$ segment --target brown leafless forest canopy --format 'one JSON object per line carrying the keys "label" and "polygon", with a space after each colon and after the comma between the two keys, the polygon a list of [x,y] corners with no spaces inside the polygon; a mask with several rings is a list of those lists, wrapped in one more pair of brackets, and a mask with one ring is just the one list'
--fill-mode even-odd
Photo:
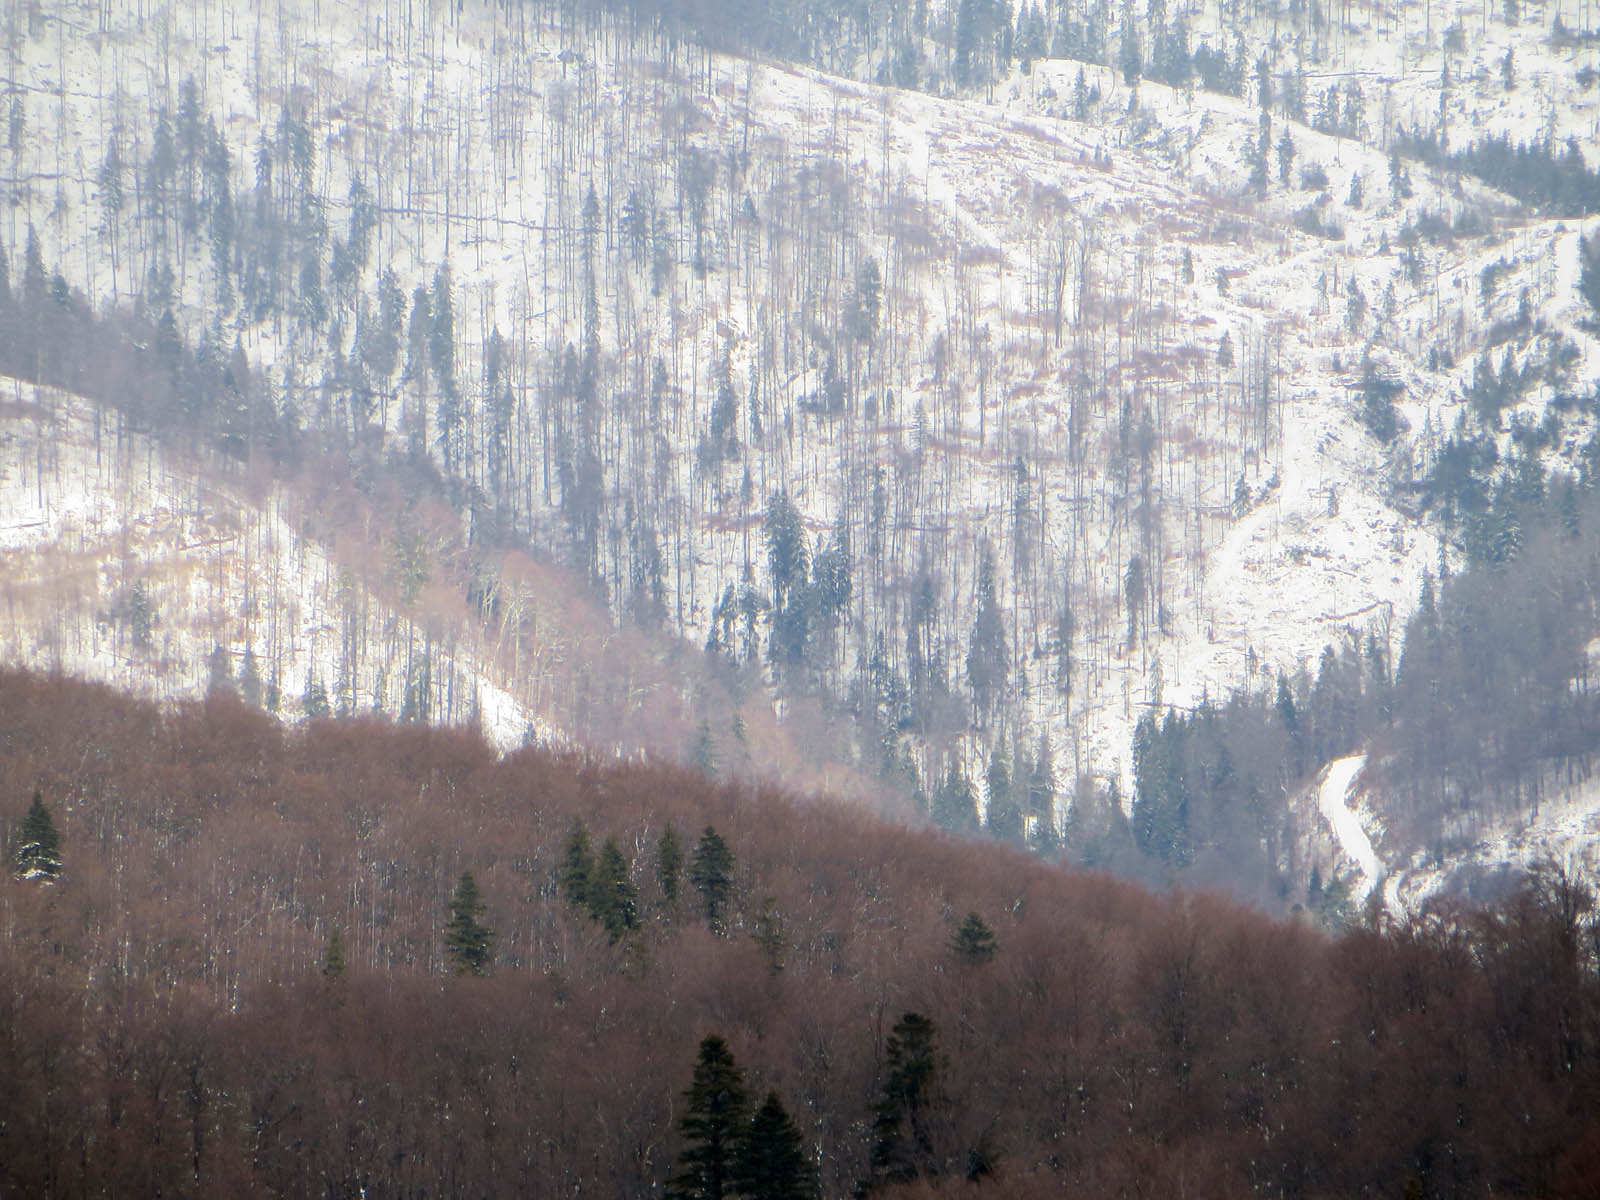
{"label": "brown leafless forest canopy", "polygon": [[[1428,1196],[1585,1195],[1600,1168],[1600,985],[1591,897],[1557,874],[1541,876],[1497,907],[1352,928],[1338,940],[1201,895],[1155,896],[1101,876],[1052,868],[1013,850],[890,825],[829,801],[711,782],[675,766],[597,763],[531,749],[500,760],[472,733],[352,720],[287,727],[227,697],[164,710],[93,685],[8,670],[0,674],[0,788],[10,837],[38,789],[62,834],[60,879],[0,881],[0,1191],[6,1194],[647,1195],[674,1174],[696,1045],[711,1032],[725,1036],[754,1093],[779,1092],[831,1197],[869,1177],[890,1030],[905,1011],[930,1017],[939,1049],[921,1125],[928,1146],[904,1195],[1400,1195],[1414,1179]],[[609,927],[573,901],[563,870],[579,820],[596,848],[612,840],[632,914]],[[669,821],[690,859],[709,825],[732,851],[731,893],[713,929],[689,868],[669,900],[659,855]],[[453,885],[472,872],[495,937],[486,975],[456,974],[445,941]],[[995,933],[993,957],[964,950],[955,932],[971,912]]]}

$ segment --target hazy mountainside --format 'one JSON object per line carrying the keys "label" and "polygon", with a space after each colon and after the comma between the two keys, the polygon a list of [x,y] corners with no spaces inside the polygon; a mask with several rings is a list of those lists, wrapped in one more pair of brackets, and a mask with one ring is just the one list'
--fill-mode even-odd
{"label": "hazy mountainside", "polygon": [[[162,450],[150,435],[131,432],[120,413],[95,413],[91,402],[18,384],[9,404],[4,469],[9,482],[4,539],[7,656],[157,694],[190,695],[199,687],[233,688],[270,711],[299,708],[308,715],[352,715],[359,693],[373,712],[426,720],[427,688],[417,683],[433,623],[408,619],[422,604],[375,605],[356,575],[319,544],[294,532],[307,518],[292,511],[289,493],[271,485],[255,496],[247,481],[210,479]],[[487,681],[488,668],[456,667],[460,646],[437,655],[444,722],[479,721],[496,743],[513,748],[527,738],[548,737]],[[493,647],[475,646],[466,659],[493,657]],[[388,664],[411,664],[387,684]],[[244,643],[238,662],[221,648]]]}
{"label": "hazy mountainside", "polygon": [[[859,796],[863,784],[836,761],[809,761],[795,746],[801,715],[780,727],[766,705],[746,705],[689,652],[613,625],[560,569],[503,546],[474,545],[428,475],[380,467],[366,457],[293,456],[248,467],[226,456],[206,464],[188,441],[140,432],[161,403],[129,411],[13,380],[5,403],[0,470],[6,484],[0,551],[6,619],[0,642],[6,656],[166,699],[223,691],[284,717],[359,716],[476,726],[503,751],[531,742],[585,747],[615,755],[684,757],[708,719],[743,722],[741,738],[717,766],[748,775],[755,762],[813,786]],[[107,324],[83,340],[102,347],[128,331]],[[492,566],[497,587],[487,603],[474,584]],[[350,468],[355,479],[329,478],[339,468]],[[159,380],[139,395],[160,397]]]}
{"label": "hazy mountainside", "polygon": [[[568,566],[611,618],[702,644],[728,701],[674,701],[709,760],[738,760],[768,683],[785,711],[809,697],[833,717],[795,735],[922,799],[939,819],[1051,844],[1131,802],[1132,830],[1102,832],[1174,867],[1250,856],[1249,877],[1302,886],[1319,850],[1315,801],[1290,795],[1389,718],[1375,685],[1366,716],[1302,736],[1286,717],[1317,711],[1327,645],[1388,688],[1428,570],[1504,564],[1522,542],[1493,489],[1505,462],[1537,463],[1540,488],[1585,468],[1599,362],[1579,292],[1579,216],[1595,210],[1593,169],[1568,139],[1595,135],[1594,14],[1578,4],[1531,13],[1463,6],[1133,9],[964,3],[865,7],[849,18],[771,7],[762,30],[718,23],[720,10],[464,5],[15,5],[6,16],[7,207],[0,233],[24,322],[10,332],[20,374],[36,377],[49,353],[38,309],[127,305],[152,330],[157,355],[186,343],[230,380],[179,410],[231,462],[280,457],[289,443],[437,472],[462,546],[523,544]],[[544,666],[462,645],[457,620],[438,650],[403,563],[443,569],[427,515],[372,506],[400,556],[356,578],[392,589],[369,623],[327,590],[360,551],[306,517],[272,538],[324,541],[279,596],[330,615],[312,628],[257,615],[228,568],[186,584],[211,614],[177,644],[177,676],[198,681],[215,646],[291,695],[312,696],[315,671],[347,708],[483,719],[507,737],[532,720],[618,748],[690,740],[616,735],[574,700],[552,712]],[[1140,718],[1173,707],[1201,721],[1236,688],[1250,692],[1208,736],[1231,748],[1277,720],[1265,764],[1209,774],[1206,795],[1176,767],[1157,783]],[[539,647],[542,630],[489,598],[523,595],[504,558],[461,551],[456,578],[499,646]],[[90,633],[40,635],[36,608],[12,606],[18,657],[108,672]],[[123,569],[82,584],[80,611],[108,610],[136,581]],[[739,37],[844,74],[735,56]],[[1194,759],[1169,720],[1162,762]]]}
{"label": "hazy mountainside", "polygon": [[[944,1197],[1362,1195],[1588,1197],[1600,1162],[1600,936],[1591,891],[1553,872],[1497,904],[1354,925],[1337,938],[1204,896],[1156,896],[1128,884],[782,792],[717,783],[684,768],[593,761],[532,747],[503,757],[471,733],[362,720],[279,723],[227,696],[158,708],[97,685],[5,669],[0,671],[0,831],[11,856],[0,882],[0,1189],[10,1195],[671,1195]],[[791,1189],[688,1187],[682,1177],[718,1145],[746,1169],[783,1167]],[[773,1092],[797,1155],[756,1134],[755,1106]]]}

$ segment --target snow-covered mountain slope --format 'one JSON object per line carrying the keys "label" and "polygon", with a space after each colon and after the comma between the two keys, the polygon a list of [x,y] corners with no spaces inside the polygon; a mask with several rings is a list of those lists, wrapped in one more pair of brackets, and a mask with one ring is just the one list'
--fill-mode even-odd
{"label": "snow-covered mountain slope", "polygon": [[1316,779],[1313,790],[1322,821],[1308,828],[1308,857],[1325,881],[1338,880],[1345,902],[1358,909],[1372,900],[1392,914],[1417,911],[1439,896],[1492,901],[1525,872],[1551,864],[1575,877],[1592,877],[1600,868],[1600,789],[1593,778],[1565,772],[1542,781],[1539,799],[1523,809],[1497,815],[1474,814],[1424,846],[1390,834],[1381,815],[1386,800],[1362,775],[1366,757],[1358,755],[1334,761]]}
{"label": "snow-covered mountain slope", "polygon": [[699,733],[715,766],[748,777],[771,768],[798,785],[863,797],[870,788],[840,761],[813,756],[758,703],[750,706],[669,646],[614,628],[563,572],[512,552],[493,555],[497,585],[493,620],[469,604],[459,581],[460,534],[447,513],[413,509],[402,516],[369,510],[317,507],[330,491],[300,477],[281,480],[223,459],[204,465],[79,396],[0,378],[0,653],[7,661],[99,679],[161,699],[190,699],[221,685],[292,720],[322,712],[475,726],[503,750],[534,742],[616,756],[684,756]]}
{"label": "snow-covered mountain slope", "polygon": [[[1144,81],[1134,90],[1110,67],[1041,58],[978,94],[946,99],[721,55],[605,25],[562,27],[539,8],[213,4],[180,1],[125,11],[63,0],[11,11],[4,82],[17,132],[1,155],[10,197],[0,229],[16,277],[31,227],[47,264],[97,304],[172,305],[179,328],[266,368],[280,408],[309,427],[350,424],[425,451],[546,550],[597,582],[616,613],[650,609],[670,631],[842,696],[872,678],[874,720],[931,775],[988,745],[1043,733],[1062,761],[1129,786],[1131,727],[1141,713],[1295,673],[1329,644],[1372,633],[1393,654],[1424,574],[1446,551],[1406,495],[1464,416],[1474,357],[1487,346],[1538,362],[1566,343],[1565,376],[1532,383],[1512,415],[1539,422],[1552,395],[1600,373],[1575,286],[1579,222],[1542,218],[1483,186],[1387,155],[1395,125],[1418,126],[1444,102],[1450,132],[1592,134],[1596,94],[1577,81],[1589,44],[1551,40],[1547,23],[1508,26],[1465,4],[1412,5],[1276,50],[1269,76],[1296,73],[1310,98],[1338,88],[1342,132],[1320,132],[1273,109],[1264,181],[1249,178],[1266,133],[1254,101]],[[773,653],[784,626],[765,528],[776,494],[792,497],[817,558],[842,545],[852,568],[847,602],[801,620],[798,652]],[[1399,388],[1400,436],[1388,445],[1363,427],[1361,385],[1372,371]],[[973,671],[987,555],[1003,619],[994,663]],[[1194,34],[1265,47],[1270,25],[1193,11]],[[315,655],[306,633],[273,642],[266,671],[297,679]],[[216,637],[234,655],[267,640],[237,621]],[[58,653],[42,632],[9,636],[23,658]],[[1581,430],[1570,426],[1552,453],[1570,455]],[[453,314],[438,350],[440,297]],[[218,575],[212,607],[235,603]],[[408,331],[420,295],[432,315]]]}
{"label": "snow-covered mountain slope", "polygon": [[199,473],[120,420],[75,397],[8,379],[0,425],[0,557],[6,605],[0,648],[8,659],[101,679],[162,697],[189,697],[217,684],[246,689],[254,701],[295,716],[320,704],[328,711],[399,713],[418,702],[419,666],[427,656],[441,721],[478,721],[490,739],[509,749],[528,739],[558,741],[556,731],[536,717],[526,695],[515,698],[487,677],[493,648],[462,636],[473,626],[462,621],[446,633],[448,648],[432,649],[438,628],[373,596],[348,565],[296,529],[307,520],[283,487],[242,478],[231,482]]}

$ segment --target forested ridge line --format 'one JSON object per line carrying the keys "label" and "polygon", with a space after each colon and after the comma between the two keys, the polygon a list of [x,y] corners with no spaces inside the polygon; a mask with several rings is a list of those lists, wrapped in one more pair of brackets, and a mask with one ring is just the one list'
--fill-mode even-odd
{"label": "forested ridge line", "polygon": [[[1162,895],[939,834],[897,827],[824,800],[712,782],[686,769],[528,750],[499,759],[472,733],[357,720],[282,725],[226,696],[163,709],[91,684],[9,670],[0,673],[0,785],[11,852],[54,856],[55,871],[5,872],[0,903],[7,952],[0,964],[0,1189],[21,1194],[650,1194],[703,1160],[708,1080],[780,1097],[823,1194],[938,1195],[1175,1194],[1582,1196],[1600,1164],[1600,927],[1585,883],[1545,870],[1496,906],[1359,922],[1336,938],[1201,894]],[[34,793],[59,837],[40,839]],[[785,1128],[766,1104],[764,1131]]]}

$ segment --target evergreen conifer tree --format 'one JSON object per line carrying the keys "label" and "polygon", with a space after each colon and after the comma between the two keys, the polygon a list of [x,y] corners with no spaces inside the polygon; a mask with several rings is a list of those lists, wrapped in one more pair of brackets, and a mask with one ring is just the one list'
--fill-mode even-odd
{"label": "evergreen conifer tree", "polygon": [[686,1092],[687,1107],[679,1126],[686,1145],[679,1155],[680,1172],[669,1182],[666,1193],[670,1200],[719,1200],[734,1195],[735,1161],[741,1147],[749,1105],[742,1074],[724,1038],[711,1034],[702,1040],[690,1088]]}
{"label": "evergreen conifer tree", "polygon": [[1142,77],[1143,57],[1136,24],[1133,15],[1131,5],[1124,13],[1118,59],[1118,66],[1127,87],[1134,87]]}
{"label": "evergreen conifer tree", "polygon": [[12,850],[12,866],[21,879],[41,879],[52,882],[61,874],[61,837],[40,792],[36,791],[29,809],[14,836]]}
{"label": "evergreen conifer tree", "polygon": [[977,591],[977,610],[970,636],[966,665],[967,676],[979,715],[986,718],[999,698],[1006,681],[1008,670],[1007,637],[996,591],[994,563],[992,549],[985,545],[979,565]]}
{"label": "evergreen conifer tree", "polygon": [[949,831],[963,833],[977,832],[978,826],[976,803],[970,783],[958,765],[952,762],[946,777],[936,790],[933,799],[931,816],[936,824]]}
{"label": "evergreen conifer tree", "polygon": [[1581,294],[1590,307],[1595,321],[1600,321],[1600,228],[1588,238],[1579,237],[1580,265],[1579,289]]}
{"label": "evergreen conifer tree", "polygon": [[247,645],[240,667],[238,679],[238,690],[242,699],[252,707],[260,707],[263,701],[263,682],[260,672],[259,662],[251,646]]}
{"label": "evergreen conifer tree", "polygon": [[1293,160],[1297,152],[1289,129],[1286,125],[1276,147],[1279,169],[1280,182],[1285,188],[1289,185]]}
{"label": "evergreen conifer tree", "polygon": [[208,686],[208,695],[215,695],[225,693],[236,693],[233,685],[231,663],[227,650],[218,643],[207,658]]}
{"label": "evergreen conifer tree", "polygon": [[976,34],[976,0],[961,0],[957,10],[953,70],[954,79],[958,85],[965,85],[972,79]]}
{"label": "evergreen conifer tree", "polygon": [[1008,765],[1001,750],[997,746],[991,753],[986,774],[987,810],[987,831],[995,838],[1016,843],[1022,842],[1024,829],[1023,815],[1012,784]]}
{"label": "evergreen conifer tree", "polygon": [[431,320],[426,332],[428,360],[440,387],[446,394],[454,389],[454,329],[451,267],[446,260],[435,271],[427,310]]}
{"label": "evergreen conifer tree", "polygon": [[816,1171],[804,1154],[802,1137],[776,1092],[769,1092],[755,1115],[734,1158],[734,1183],[737,1194],[750,1200],[809,1200],[817,1195]]}
{"label": "evergreen conifer tree", "polygon": [[1153,716],[1147,715],[1138,721],[1134,736],[1134,769],[1136,790],[1132,807],[1133,830],[1136,843],[1142,851],[1175,867],[1186,866],[1191,857],[1189,826],[1189,791],[1185,765],[1184,740],[1188,725],[1170,713],[1160,725]]}
{"label": "evergreen conifer tree", "polygon": [[783,969],[789,947],[789,940],[782,911],[778,908],[775,898],[769,895],[764,897],[753,921],[752,938],[760,948],[771,970],[776,972]]}
{"label": "evergreen conifer tree", "polygon": [[866,1195],[890,1185],[937,1175],[940,1169],[934,1146],[932,1119],[939,1103],[943,1056],[938,1052],[934,1023],[924,1014],[908,1011],[895,1023],[886,1048],[887,1068],[881,1096],[876,1106],[869,1177],[860,1190]]}
{"label": "evergreen conifer tree", "polygon": [[460,877],[450,903],[451,919],[447,928],[446,947],[458,974],[484,975],[492,958],[493,930],[481,921],[487,910],[472,872],[465,872]]}
{"label": "evergreen conifer tree", "polygon": [[1143,557],[1135,553],[1130,559],[1124,576],[1123,589],[1128,625],[1128,648],[1131,653],[1137,641],[1140,617],[1146,598],[1146,577]]}
{"label": "evergreen conifer tree", "polygon": [[708,923],[715,932],[724,932],[724,908],[732,892],[734,857],[726,842],[709,824],[698,843],[690,863],[689,876],[690,882],[700,894]]}
{"label": "evergreen conifer tree", "polygon": [[1029,777],[1027,788],[1029,813],[1033,817],[1032,840],[1035,847],[1041,854],[1051,855],[1059,848],[1060,837],[1055,815],[1056,782],[1048,734],[1041,734],[1038,754]]}
{"label": "evergreen conifer tree", "polygon": [[682,841],[670,819],[666,824],[657,847],[656,864],[657,877],[663,898],[669,908],[676,906],[681,882],[684,858]]}
{"label": "evergreen conifer tree", "polygon": [[347,968],[342,933],[338,926],[334,926],[330,931],[324,954],[321,970],[324,977],[330,981],[340,979],[345,975]]}
{"label": "evergreen conifer tree", "polygon": [[307,719],[316,719],[325,718],[331,715],[331,708],[325,686],[312,675],[308,675],[307,682],[302,702],[304,712]]}
{"label": "evergreen conifer tree", "polygon": [[591,881],[595,868],[595,862],[586,825],[581,818],[574,818],[567,836],[560,872],[560,889],[570,904],[588,906],[591,890]]}
{"label": "evergreen conifer tree", "polygon": [[589,890],[589,906],[591,914],[605,926],[613,943],[638,926],[637,891],[629,876],[628,867],[615,838],[607,838],[595,863]]}
{"label": "evergreen conifer tree", "polygon": [[861,264],[857,273],[855,305],[851,315],[851,331],[857,339],[870,345],[876,335],[882,303],[882,281],[881,272],[876,258],[869,256]]}
{"label": "evergreen conifer tree", "polygon": [[990,961],[997,952],[998,946],[992,929],[977,912],[971,910],[953,935],[951,946],[957,957],[965,963],[976,965]]}

